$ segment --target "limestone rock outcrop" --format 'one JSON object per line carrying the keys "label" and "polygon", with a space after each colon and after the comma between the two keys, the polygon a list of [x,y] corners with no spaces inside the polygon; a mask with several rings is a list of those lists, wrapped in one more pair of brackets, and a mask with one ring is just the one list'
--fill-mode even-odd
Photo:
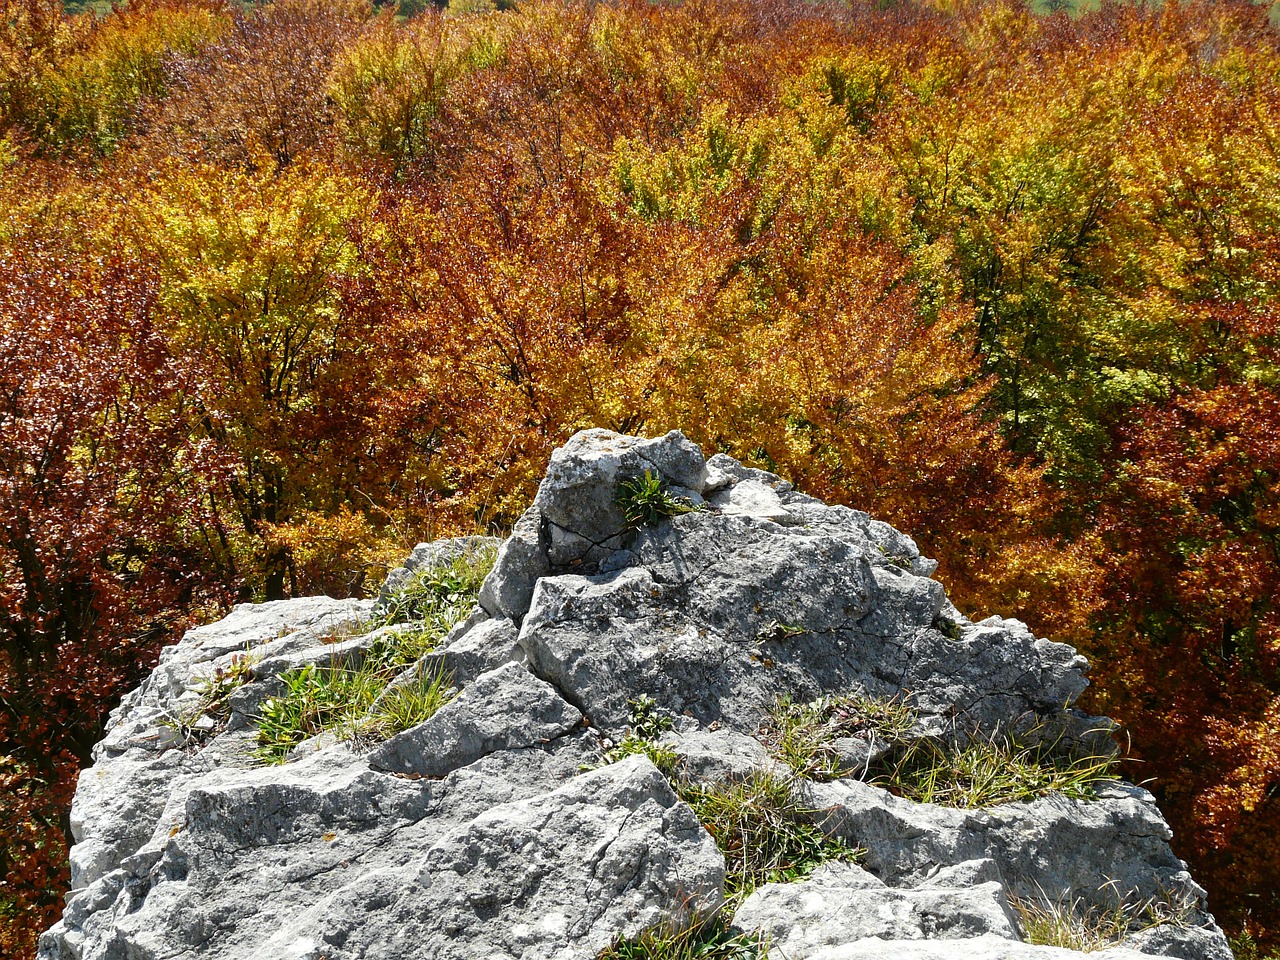
{"label": "limestone rock outcrop", "polygon": [[[1081,954],[1032,944],[1019,902],[1131,913],[1134,921],[1099,959],[1162,955],[1194,960],[1227,960],[1231,955],[1148,792],[1113,780],[1083,799],[1054,794],[969,810],[912,801],[869,772],[894,745],[849,737],[835,749],[844,765],[826,777],[789,765],[763,733],[780,703],[803,704],[854,693],[873,702],[910,705],[911,727],[900,739],[963,747],[974,740],[1016,737],[1054,751],[1099,757],[1111,750],[1111,723],[1071,708],[1086,685],[1086,662],[1069,646],[1037,638],[1016,619],[969,620],[952,605],[911,538],[864,513],[804,496],[778,477],[702,451],[677,432],[650,441],[591,429],[556,451],[533,504],[501,546],[473,610],[391,683],[389,691],[435,676],[453,699],[403,730],[336,724],[292,747],[284,764],[263,764],[259,725],[301,670],[374,662],[399,630],[377,622],[410,582],[484,545],[481,537],[420,546],[373,603],[312,598],[238,607],[223,621],[196,629],[164,653],[152,676],[120,705],[79,784],[73,811],[72,889],[63,919],[41,938],[40,960],[320,958],[586,958],[655,926],[710,917],[762,936],[769,956],[789,960],[877,957],[1044,960]],[[761,775],[785,781],[805,822],[852,854],[774,878],[726,902],[726,858],[688,800],[696,791]],[[651,525],[628,516],[626,490],[649,483]],[[209,717],[209,678],[234,676]]]}

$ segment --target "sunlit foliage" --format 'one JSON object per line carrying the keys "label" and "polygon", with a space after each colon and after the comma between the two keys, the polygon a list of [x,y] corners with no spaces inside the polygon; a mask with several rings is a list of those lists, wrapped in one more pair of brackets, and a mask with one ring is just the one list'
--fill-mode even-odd
{"label": "sunlit foliage", "polygon": [[103,13],[68,16],[54,0],[0,0],[0,482],[4,491],[0,761],[9,830],[0,846],[0,952],[23,953],[56,911],[66,844],[59,828],[75,773],[115,697],[142,674],[170,627],[200,602],[373,589],[381,565],[418,539],[509,525],[526,504],[553,448],[582,426],[651,433],[679,427],[702,445],[780,472],[812,493],[872,511],[915,535],[964,609],[1018,616],[1096,660],[1088,706],[1118,717],[1175,827],[1175,839],[1225,923],[1270,949],[1280,935],[1280,684],[1276,310],[1280,264],[1280,47],[1263,9],[1231,0],[1127,6],[1040,17],[1012,0],[823,4],[758,0],[460,2],[377,10],[366,0],[132,0]]}

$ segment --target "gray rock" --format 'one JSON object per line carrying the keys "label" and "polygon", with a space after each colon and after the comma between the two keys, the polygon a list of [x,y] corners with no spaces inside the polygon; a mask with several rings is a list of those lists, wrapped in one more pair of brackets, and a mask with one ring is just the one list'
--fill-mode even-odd
{"label": "gray rock", "polygon": [[620,484],[649,472],[666,484],[700,495],[706,482],[706,462],[699,448],[676,431],[651,441],[600,430],[587,430],[576,435],[554,453],[533,505],[552,530],[559,532],[552,538],[549,556],[553,566],[560,567],[596,561],[619,545],[628,525],[617,502]]}
{"label": "gray rock", "polygon": [[576,726],[582,720],[582,714],[562,699],[550,685],[531,675],[524,667],[513,663],[481,675],[456,698],[423,723],[394,736],[371,751],[367,757],[373,769],[429,777],[439,777],[492,753],[551,742]]}
{"label": "gray rock", "polygon": [[509,663],[523,664],[525,655],[518,642],[518,631],[511,621],[504,618],[485,620],[458,634],[455,639],[447,640],[438,653],[456,683],[465,683],[484,673]]}
{"label": "gray rock", "polygon": [[1167,923],[1141,930],[1124,938],[1122,945],[1148,955],[1191,958],[1189,960],[1233,960],[1233,955],[1220,930],[1216,925],[1202,920],[1202,926],[1190,926],[1185,924]]}
{"label": "gray rock", "polygon": [[786,509],[777,491],[759,480],[749,479],[734,483],[708,499],[708,505],[722,515],[733,515],[752,516],[781,523],[794,523],[797,519]]}
{"label": "gray rock", "polygon": [[1064,709],[1085,687],[1084,662],[1071,647],[1037,639],[1018,621],[987,620],[952,639],[934,626],[946,600],[941,585],[888,562],[853,528],[840,537],[746,516],[691,514],[641,534],[630,550],[636,561],[623,569],[593,576],[563,574],[540,579],[519,636],[533,670],[551,682],[609,735],[620,731],[628,721],[628,701],[639,692],[654,697],[663,709],[752,735],[778,695],[806,701],[822,693],[862,689],[885,697],[910,691],[916,706],[940,728],[979,727],[992,733],[1016,719],[1064,718]]}
{"label": "gray rock", "polygon": [[482,608],[492,616],[506,618],[519,623],[527,610],[537,579],[552,572],[548,551],[550,536],[536,507],[532,507],[518,520],[511,535],[499,549],[494,567],[483,583],[479,597]]}
{"label": "gray rock", "polygon": [[[73,886],[63,918],[41,939],[40,960],[356,958],[590,958],[619,936],[721,904],[724,863],[711,838],[648,759],[637,757],[584,774],[632,724],[632,702],[648,696],[675,723],[667,741],[680,759],[677,777],[731,781],[762,767],[794,779],[756,740],[762,718],[782,695],[801,702],[848,691],[909,700],[920,716],[912,735],[957,740],[1014,729],[1098,751],[1109,749],[1110,722],[1073,711],[1088,667],[1071,647],[1037,638],[1020,622],[993,617],[973,624],[952,605],[912,538],[857,510],[822,504],[775,476],[717,454],[709,461],[679,433],[650,441],[587,430],[556,451],[537,497],[502,547],[473,614],[395,683],[435,668],[449,671],[460,695],[429,720],[378,745],[349,743],[350,731],[326,730],[295,749],[286,765],[264,767],[255,757],[259,705],[281,687],[280,673],[306,663],[357,663],[380,635],[364,627],[374,604],[318,598],[236,608],[225,620],[190,632],[115,712],[73,807]],[[1168,847],[1169,831],[1147,792],[1116,782],[1090,802],[1051,797],[977,811],[910,803],[851,777],[822,785],[793,780],[814,823],[866,851],[861,864],[828,863],[799,884],[766,884],[736,909],[738,925],[769,930],[778,957],[1042,960],[1080,955],[1020,943],[1007,898],[1174,899],[1181,922],[1133,932],[1125,946],[1186,960],[1228,960],[1226,941],[1205,910],[1205,896]],[[616,501],[621,481],[656,472],[669,491],[709,508],[627,531]],[[247,655],[253,668],[217,717],[201,715],[200,681]],[[466,538],[418,548],[388,586],[482,543]],[[847,772],[860,775],[884,744],[852,736],[835,744]],[[1139,955],[1119,948],[1092,956],[1122,960]]]}
{"label": "gray rock", "polygon": [[592,958],[620,934],[633,935],[671,916],[718,907],[723,881],[723,859],[688,807],[678,802],[662,775],[645,758],[637,757],[585,775],[558,790],[530,800],[495,807],[444,837],[427,852],[418,869],[369,887],[345,887],[309,913],[301,927],[284,927],[271,943],[288,944],[318,921],[322,941],[341,941],[344,949],[328,954],[331,958],[388,956],[445,958],[464,957]]}
{"label": "gray rock", "polygon": [[706,482],[706,465],[700,450],[676,431],[650,441],[597,429],[580,432],[554,452],[535,501],[517,523],[511,537],[500,548],[495,566],[481,590],[480,603],[488,613],[520,623],[528,607],[538,578],[562,572],[594,572],[616,552],[624,549],[631,534],[617,501],[621,483],[651,472],[676,494],[698,500]]}
{"label": "gray rock", "polygon": [[249,765],[247,757],[225,758],[217,748],[188,753],[179,749],[173,734],[191,715],[199,699],[191,692],[194,683],[237,657],[248,656],[260,662],[327,648],[326,640],[354,629],[371,608],[369,603],[320,597],[238,606],[223,620],[190,631],[180,644],[165,648],[152,675],[111,714],[105,737],[94,749],[95,765],[81,772],[71,814],[74,843],[70,857],[73,891],[89,885],[134,853],[153,835],[164,812],[169,793],[225,764],[233,768]]}
{"label": "gray rock", "polygon": [[691,731],[671,734],[663,738],[663,743],[671,746],[678,759],[681,774],[692,779],[714,782],[722,781],[745,780],[758,770],[768,770],[779,776],[791,776],[790,768],[771,757],[763,745],[753,738],[731,730],[706,731],[696,727]]}
{"label": "gray rock", "polygon": [[[1196,886],[1168,845],[1171,833],[1148,792],[1119,782],[1103,790],[1095,800],[1069,800],[1059,795],[976,810],[963,810],[911,802],[856,780],[808,785],[807,802],[828,833],[846,838],[866,851],[862,864],[895,887],[929,883],[937,887],[940,866],[990,861],[1011,894],[1029,900],[1080,899],[1084,906],[1114,907],[1117,894],[1133,905],[1152,898],[1174,897],[1186,905],[1185,926],[1159,927],[1160,954],[1194,960],[1224,960],[1225,939],[1205,909],[1204,891]],[[952,887],[957,882],[944,874],[940,882]],[[973,879],[990,874],[985,866]]]}
{"label": "gray rock", "polygon": [[789,960],[803,960],[820,954],[826,949],[873,937],[895,940],[941,939],[967,939],[989,934],[1014,941],[1017,928],[1003,885],[994,881],[963,888],[925,886],[905,889],[892,889],[863,869],[853,864],[829,864],[805,882],[765,885],[755,891],[736,911],[733,921],[736,927],[767,932],[770,948]]}
{"label": "gray rock", "polygon": [[825,949],[811,955],[810,960],[884,960],[887,956],[899,960],[1067,960],[1087,957],[1091,960],[1142,960],[1145,955],[1121,947],[1086,954],[1054,947],[1032,945],[1008,940],[995,935],[984,935],[964,940],[889,940],[873,937],[842,946]]}

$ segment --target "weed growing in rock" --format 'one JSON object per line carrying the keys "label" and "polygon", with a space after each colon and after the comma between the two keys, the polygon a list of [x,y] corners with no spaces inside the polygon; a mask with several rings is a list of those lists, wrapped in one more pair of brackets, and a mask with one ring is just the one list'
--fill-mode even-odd
{"label": "weed growing in rock", "polygon": [[642,526],[653,526],[659,523],[662,519],[692,512],[698,512],[701,508],[693,504],[687,499],[673,495],[666,489],[659,476],[647,469],[643,476],[621,481],[615,503],[619,506],[628,525],[635,528]]}
{"label": "weed growing in rock", "polygon": [[798,704],[785,697],[779,699],[770,715],[761,725],[759,737],[777,759],[787,764],[797,775],[824,782],[848,774],[866,773],[866,764],[858,770],[850,770],[846,753],[840,749],[839,741],[853,739],[865,741],[867,757],[875,743],[897,742],[905,737],[916,723],[916,713],[900,698],[873,698],[858,693],[840,696],[826,696],[806,704]]}
{"label": "weed growing in rock", "polygon": [[683,782],[677,785],[677,792],[692,808],[715,840],[726,861],[726,897],[733,902],[744,899],[760,885],[770,882],[788,882],[803,879],[816,867],[830,860],[853,860],[861,852],[837,838],[830,838],[810,820],[810,812],[797,797],[793,780],[760,769],[744,781],[714,784]]}
{"label": "weed growing in rock", "polygon": [[230,714],[230,698],[232,693],[250,680],[257,658],[247,653],[233,656],[228,665],[215,668],[214,672],[206,677],[196,678],[193,688],[200,698],[194,706],[180,713],[169,713],[161,722],[171,733],[169,745],[184,749],[197,746],[223,728]]}
{"label": "weed growing in rock", "polygon": [[452,675],[442,670],[426,670],[405,682],[388,688],[373,705],[362,724],[363,731],[378,736],[387,737],[425,721],[453,698]]}
{"label": "weed growing in rock", "polygon": [[[781,698],[757,734],[773,755],[801,776],[822,782],[851,774],[913,801],[968,808],[1031,800],[1055,791],[1075,800],[1095,797],[1096,785],[1115,778],[1116,759],[1108,756],[1077,756],[1031,731],[1024,737],[974,735],[964,746],[936,739],[910,736],[918,714],[900,698],[880,699],[858,694],[825,697],[803,705]],[[854,769],[848,758],[860,752],[864,758],[859,769]],[[888,749],[873,751],[876,741]]]}
{"label": "weed growing in rock", "polygon": [[1075,800],[1095,797],[1098,784],[1115,778],[1116,759],[1108,756],[1079,757],[1059,749],[1057,744],[1039,741],[1027,742],[1009,735],[987,738],[975,737],[962,747],[930,738],[912,740],[904,745],[890,761],[883,763],[872,783],[913,801],[965,808],[982,807],[1017,801],[1027,801],[1055,792]]}
{"label": "weed growing in rock", "polygon": [[[755,771],[747,780],[738,782],[702,782],[680,776],[677,768],[678,758],[673,748],[658,743],[658,738],[672,726],[671,718],[658,712],[654,699],[643,695],[630,702],[632,723],[623,739],[604,753],[606,764],[640,753],[646,754],[671,783],[679,798],[690,805],[726,859],[726,895],[731,901],[745,899],[757,886],[769,882],[785,882],[802,879],[821,863],[834,859],[854,859],[860,852],[839,839],[828,837],[816,826],[794,790],[794,777],[783,777],[764,770]],[[664,954],[635,953],[620,956],[668,956]]]}
{"label": "weed growing in rock", "polygon": [[496,561],[497,547],[491,543],[463,552],[448,563],[416,571],[404,585],[391,596],[373,625],[378,626],[421,621],[429,625],[442,625],[447,623],[449,628],[466,616],[473,608],[481,586]]}
{"label": "weed growing in rock", "polygon": [[452,698],[450,676],[439,671],[429,671],[388,691],[388,686],[404,664],[384,667],[377,656],[367,656],[357,668],[337,663],[325,666],[310,664],[281,674],[282,694],[268,699],[261,706],[258,726],[259,758],[269,763],[285,763],[291,750],[306,739],[328,730],[340,729],[351,737],[384,738],[427,719]]}
{"label": "weed growing in rock", "polygon": [[1119,895],[1112,904],[1105,906],[1087,904],[1082,897],[1032,898],[1010,897],[1010,903],[1019,919],[1026,942],[1088,952],[1109,948],[1129,935],[1163,924],[1187,926],[1194,910],[1194,899],[1186,890],[1137,900]]}
{"label": "weed growing in rock", "polygon": [[385,737],[422,722],[451,699],[451,678],[439,671],[428,670],[388,691],[389,684],[408,666],[434,650],[454,626],[472,611],[481,585],[496,560],[496,548],[488,545],[461,554],[448,563],[419,571],[392,596],[382,615],[363,628],[404,625],[377,638],[363,651],[357,666],[335,662],[328,665],[309,665],[281,674],[282,692],[261,704],[258,728],[259,758],[271,763],[284,763],[295,746],[323,731],[343,727],[351,737]]}
{"label": "weed growing in rock", "polygon": [[736,931],[727,926],[723,913],[708,917],[694,917],[680,923],[666,923],[646,931],[635,938],[620,939],[599,954],[597,960],[767,960],[768,952],[767,941],[761,934]]}
{"label": "weed growing in rock", "polygon": [[629,702],[629,708],[631,723],[622,739],[604,751],[604,764],[611,764],[636,754],[645,754],[668,779],[675,778],[677,757],[673,749],[658,742],[662,734],[671,729],[673,719],[658,711],[654,698],[642,694]]}
{"label": "weed growing in rock", "polygon": [[234,655],[227,666],[215,668],[214,672],[208,676],[197,679],[194,688],[200,698],[200,711],[225,720],[230,710],[229,700],[232,693],[251,679],[253,668],[257,661],[256,657],[247,653]]}

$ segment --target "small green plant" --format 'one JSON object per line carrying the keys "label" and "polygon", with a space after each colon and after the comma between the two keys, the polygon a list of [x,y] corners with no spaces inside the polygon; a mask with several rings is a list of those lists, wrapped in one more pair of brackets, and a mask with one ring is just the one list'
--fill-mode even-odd
{"label": "small green plant", "polygon": [[213,673],[206,677],[196,678],[194,689],[200,698],[199,712],[225,720],[230,710],[229,701],[232,693],[250,680],[257,658],[247,653],[234,655],[226,667],[216,667]]}
{"label": "small green plant", "polygon": [[927,738],[911,740],[889,760],[881,763],[872,783],[913,801],[965,808],[973,808],[1033,799],[1055,792],[1073,799],[1092,799],[1099,783],[1115,779],[1116,759],[1109,756],[1080,757],[1059,748],[1059,744],[1033,740],[1029,742],[1011,736],[975,737],[962,746]]}
{"label": "small green plant", "polygon": [[772,620],[762,628],[758,636],[760,640],[771,642],[782,642],[790,638],[804,634],[806,631],[804,627],[797,625],[783,623],[776,620]]}
{"label": "small green plant", "polygon": [[633,528],[657,525],[662,519],[692,512],[698,512],[701,508],[693,504],[687,499],[673,495],[666,489],[659,476],[647,469],[642,476],[623,481],[619,484],[616,502],[622,512],[626,523]]}
{"label": "small green plant", "polygon": [[[358,667],[345,664],[309,665],[281,674],[282,692],[261,704],[258,726],[259,758],[271,763],[285,763],[291,750],[305,740],[326,730],[344,728],[352,738],[386,737],[423,721],[451,699],[451,679],[444,673],[428,671],[388,692],[388,685],[408,666],[434,650],[456,624],[472,611],[481,586],[496,560],[496,547],[488,544],[459,554],[449,562],[420,570],[392,597],[378,618],[361,626],[364,631],[390,626],[403,626],[380,636],[362,653]],[[334,640],[350,639],[344,632]]]}
{"label": "small green plant", "polygon": [[838,740],[849,738],[897,742],[906,737],[916,723],[916,713],[900,698],[874,698],[856,693],[838,696],[825,696],[809,703],[798,704],[785,697],[779,699],[759,730],[759,737],[777,759],[787,764],[797,775],[820,781],[827,781],[846,774],[860,772],[847,770],[837,745]]}
{"label": "small green plant", "polygon": [[212,674],[194,679],[193,688],[199,698],[197,703],[180,713],[169,712],[160,723],[171,731],[168,745],[184,749],[195,747],[216,734],[224,726],[230,714],[230,696],[252,678],[252,671],[257,658],[246,653],[233,656],[226,666],[215,668]]}
{"label": "small green plant", "polygon": [[1249,929],[1243,928],[1237,934],[1229,937],[1229,945],[1236,960],[1280,960],[1280,951],[1264,952],[1257,940]]}
{"label": "small green plant", "polygon": [[799,800],[792,780],[760,769],[743,781],[707,784],[683,782],[676,786],[680,798],[690,804],[726,859],[726,898],[739,902],[764,883],[796,881],[807,877],[818,865],[831,860],[854,860],[861,852],[839,839],[829,837],[811,820],[811,813]]}
{"label": "small green plant", "polygon": [[700,782],[678,776],[676,751],[657,742],[661,734],[672,727],[671,718],[658,712],[654,699],[643,695],[630,702],[631,724],[622,740],[604,753],[608,764],[642,752],[672,783],[677,795],[692,807],[703,825],[713,837],[726,860],[726,896],[733,900],[743,899],[762,883],[795,881],[808,875],[817,866],[831,859],[853,859],[860,853],[842,840],[826,837],[795,794],[793,778],[776,776],[762,769],[740,782]]}
{"label": "small green plant", "polygon": [[441,636],[469,614],[475,604],[481,585],[496,561],[497,547],[491,543],[462,552],[448,563],[417,570],[404,585],[391,596],[372,626],[391,625],[421,621],[426,629],[444,630]]}
{"label": "small green plant", "polygon": [[428,719],[453,698],[452,687],[452,674],[441,670],[428,670],[400,685],[387,689],[375,703],[362,724],[365,731],[383,737],[408,729]]}
{"label": "small green plant", "polygon": [[1060,896],[1052,899],[1043,896],[1036,898],[1010,897],[1010,903],[1018,917],[1027,943],[1054,946],[1085,952],[1093,952],[1111,947],[1129,935],[1163,924],[1187,925],[1194,910],[1194,899],[1187,891],[1134,900],[1129,897],[1112,895],[1112,902],[1104,905],[1086,903],[1082,897]]}
{"label": "small green plant", "polygon": [[758,933],[746,933],[729,928],[721,912],[712,916],[693,916],[681,922],[668,922],[646,931],[634,938],[618,940],[599,954],[597,960],[768,960],[767,938]]}
{"label": "small green plant", "polygon": [[451,677],[438,671],[430,671],[382,696],[402,665],[387,666],[377,657],[366,656],[358,668],[336,663],[323,666],[311,664],[281,674],[282,692],[261,704],[258,726],[259,758],[269,763],[285,763],[294,747],[313,736],[330,729],[344,729],[349,737],[384,738],[425,720],[451,699]]}
{"label": "small green plant", "polygon": [[612,764],[635,754],[645,754],[663,774],[670,779],[675,776],[678,759],[674,749],[657,742],[664,733],[672,728],[672,718],[658,711],[656,702],[652,697],[642,694],[628,703],[631,723],[622,739],[604,751],[604,764]]}

